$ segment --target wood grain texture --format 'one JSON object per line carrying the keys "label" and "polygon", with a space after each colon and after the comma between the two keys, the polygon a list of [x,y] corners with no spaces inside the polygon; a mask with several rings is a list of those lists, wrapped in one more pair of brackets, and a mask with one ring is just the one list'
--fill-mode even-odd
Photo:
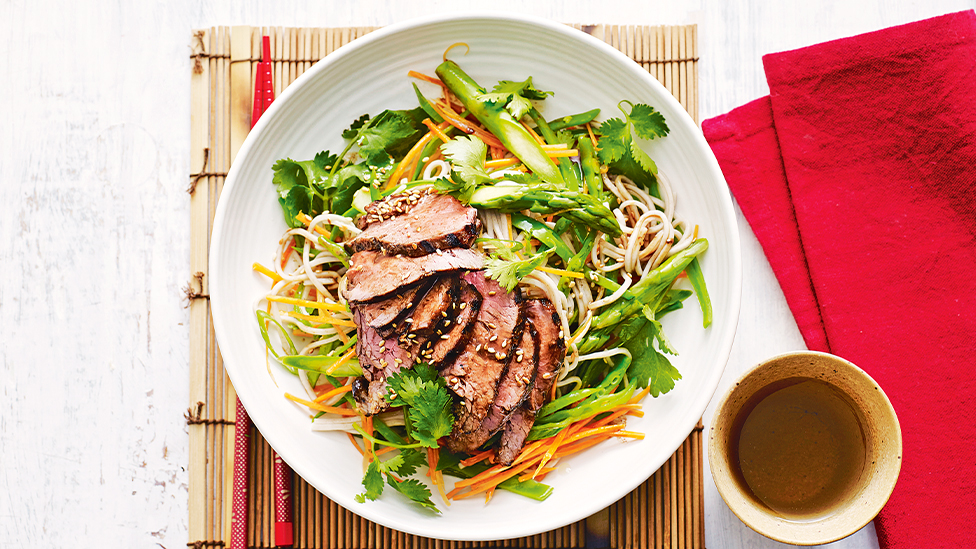
{"label": "wood grain texture", "polygon": [[[142,3],[40,1],[0,3],[0,104],[5,105],[0,136],[0,459],[0,547],[184,547],[188,537],[188,428],[182,418],[188,403],[189,308],[181,296],[190,270],[191,252],[186,174],[199,169],[190,144],[190,30],[214,25],[379,26],[434,12],[489,8],[480,1],[300,0],[286,3],[255,0]],[[766,93],[760,55],[976,6],[973,0],[778,1],[747,0],[544,2],[497,0],[490,8],[520,11],[557,20],[649,25],[698,23],[699,29],[700,119],[719,114]],[[772,354],[802,348],[802,341],[761,250],[740,215],[745,274],[738,334],[720,391],[749,366]],[[706,472],[704,497],[706,541],[710,549],[783,547],[748,530],[723,504]],[[877,547],[870,527],[831,548]]]}

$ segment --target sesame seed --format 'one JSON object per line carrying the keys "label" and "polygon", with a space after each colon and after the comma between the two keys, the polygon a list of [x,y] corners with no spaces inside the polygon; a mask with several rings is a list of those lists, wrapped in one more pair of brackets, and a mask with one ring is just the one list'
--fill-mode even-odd
{"label": "sesame seed", "polygon": [[508,339],[504,339],[506,340],[503,340],[502,345],[501,343],[502,348],[503,348],[507,347],[508,341]]}
{"label": "sesame seed", "polygon": [[475,352],[480,352],[481,348],[482,348],[482,344],[479,343],[476,347],[475,350]]}
{"label": "sesame seed", "polygon": [[563,330],[560,330],[558,336],[560,338],[564,338],[564,334]]}
{"label": "sesame seed", "polygon": [[446,311],[442,311],[441,315],[446,318],[447,317],[447,313]]}
{"label": "sesame seed", "polygon": [[402,364],[403,361],[399,358],[395,358],[395,362],[398,364]]}
{"label": "sesame seed", "polygon": [[[407,323],[411,323],[412,325],[413,320],[412,318],[408,318],[404,321]],[[562,332],[560,332],[560,337],[562,337]]]}
{"label": "sesame seed", "polygon": [[489,342],[493,342],[497,340],[498,336],[493,334],[489,339]]}
{"label": "sesame seed", "polygon": [[496,293],[495,291],[489,291],[488,294],[489,296],[493,296],[497,294]]}
{"label": "sesame seed", "polygon": [[496,359],[499,360],[505,359],[507,355],[504,353],[499,352],[495,354]]}
{"label": "sesame seed", "polygon": [[444,322],[444,326],[446,327],[450,325],[452,321],[448,320]]}
{"label": "sesame seed", "polygon": [[462,310],[466,307],[466,303],[461,303],[459,308]]}
{"label": "sesame seed", "polygon": [[520,354],[516,356],[516,361],[520,363],[523,361],[523,356]]}
{"label": "sesame seed", "polygon": [[442,335],[441,338],[442,340],[446,340],[449,339],[449,336],[445,334],[446,335]]}
{"label": "sesame seed", "polygon": [[545,372],[542,376],[543,379],[549,379],[551,378],[553,374],[548,372],[546,374]]}

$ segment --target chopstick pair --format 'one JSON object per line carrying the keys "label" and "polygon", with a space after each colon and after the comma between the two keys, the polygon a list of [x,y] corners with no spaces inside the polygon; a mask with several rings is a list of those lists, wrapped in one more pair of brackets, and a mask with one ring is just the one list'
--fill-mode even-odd
{"label": "chopstick pair", "polygon": [[[236,407],[234,476],[232,502],[232,516],[230,549],[247,549],[248,513],[248,504],[249,500],[247,489],[250,465],[249,460],[249,431],[251,422],[242,403],[238,397]],[[292,473],[289,467],[275,452],[273,458],[275,525],[274,536],[275,546],[284,547],[293,545],[293,528]],[[269,36],[262,36],[262,60],[257,64],[251,121],[251,128],[255,125],[274,100],[273,74],[271,65],[270,42]]]}

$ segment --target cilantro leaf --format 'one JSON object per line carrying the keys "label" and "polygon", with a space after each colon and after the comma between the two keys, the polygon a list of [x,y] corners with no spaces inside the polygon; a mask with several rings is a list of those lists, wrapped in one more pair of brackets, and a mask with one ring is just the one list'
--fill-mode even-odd
{"label": "cilantro leaf", "polygon": [[493,89],[491,93],[482,94],[479,98],[481,100],[503,105],[517,121],[527,114],[533,107],[531,100],[542,100],[549,96],[553,95],[553,92],[538,90],[533,86],[531,76],[523,82],[507,81],[500,81]]}
{"label": "cilantro leaf", "polygon": [[401,371],[388,378],[388,383],[394,394],[387,393],[386,397],[392,406],[409,406],[408,416],[414,438],[425,447],[436,448],[438,439],[450,434],[454,421],[454,417],[451,411],[453,401],[442,378],[438,377],[429,366],[418,364],[414,369]]}
{"label": "cilantro leaf", "polygon": [[378,166],[387,165],[402,158],[419,138],[425,133],[426,129],[422,122],[427,116],[423,109],[419,107],[411,110],[388,110],[384,111],[364,125],[359,129],[356,138],[360,148],[359,153],[369,164]]}
{"label": "cilantro leaf", "polygon": [[632,360],[627,372],[627,377],[641,388],[650,386],[650,394],[655,397],[674,389],[675,381],[681,379],[680,373],[660,351],[654,347],[654,341],[663,341],[667,350],[673,354],[673,350],[661,333],[661,325],[658,321],[648,318],[644,315],[638,315],[620,327],[618,334],[620,340],[625,342],[621,345],[631,352]]}
{"label": "cilantro leaf", "polygon": [[315,195],[312,183],[329,178],[328,172],[324,170],[322,166],[314,160],[298,161],[286,158],[278,160],[272,167],[273,173],[272,180],[278,193],[278,199],[284,213],[286,222],[292,228],[303,226],[295,217],[300,213],[312,214],[313,209],[313,199]]}
{"label": "cilantro leaf", "polygon": [[383,477],[377,460],[373,460],[369,465],[363,479],[362,483],[366,490],[361,496],[367,499],[376,500],[383,492],[384,486]]}
{"label": "cilantro leaf", "polygon": [[427,463],[425,455],[421,452],[415,449],[404,449],[399,452],[399,457],[402,458],[399,466],[394,472],[402,476],[410,476],[416,473],[419,466],[428,464]]}
{"label": "cilantro leaf", "polygon": [[476,186],[490,181],[491,177],[484,168],[485,157],[487,152],[487,146],[481,139],[473,136],[460,136],[441,145],[441,150],[445,157],[449,159],[453,167],[453,171],[466,183],[471,186]]}
{"label": "cilantro leaf", "polygon": [[494,256],[487,258],[485,262],[486,270],[490,277],[496,280],[503,287],[510,291],[515,288],[520,280],[545,263],[548,256],[554,250],[550,249],[521,260],[507,260],[500,257]]}
{"label": "cilantro leaf", "polygon": [[407,479],[398,482],[388,475],[387,482],[390,486],[416,503],[436,513],[440,514],[440,510],[435,506],[431,500],[431,491],[422,483],[415,479]]}
{"label": "cilantro leaf", "polygon": [[368,113],[362,115],[351,124],[349,128],[343,131],[341,135],[345,139],[354,139],[358,134],[360,129],[369,121],[370,117]]}
{"label": "cilantro leaf", "polygon": [[665,136],[669,133],[669,129],[662,114],[650,106],[643,104],[637,104],[632,107],[630,114],[627,117],[633,128],[636,135],[641,138],[649,140]]}
{"label": "cilantro leaf", "polygon": [[600,124],[599,131],[601,135],[598,143],[599,147],[598,157],[603,164],[610,164],[624,157],[629,151],[629,145],[631,141],[628,124],[624,120],[617,118],[611,118]]}

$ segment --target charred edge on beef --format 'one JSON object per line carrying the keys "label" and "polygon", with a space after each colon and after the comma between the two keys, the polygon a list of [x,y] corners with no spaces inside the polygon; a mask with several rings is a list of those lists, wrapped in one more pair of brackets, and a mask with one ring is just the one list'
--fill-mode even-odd
{"label": "charred edge on beef", "polygon": [[481,230],[481,222],[475,209],[465,205],[450,195],[430,194],[424,196],[407,212],[381,222],[372,224],[360,234],[344,243],[345,247],[351,252],[370,250],[383,252],[389,255],[401,254],[406,256],[415,257],[434,253],[438,250],[470,247]]}

